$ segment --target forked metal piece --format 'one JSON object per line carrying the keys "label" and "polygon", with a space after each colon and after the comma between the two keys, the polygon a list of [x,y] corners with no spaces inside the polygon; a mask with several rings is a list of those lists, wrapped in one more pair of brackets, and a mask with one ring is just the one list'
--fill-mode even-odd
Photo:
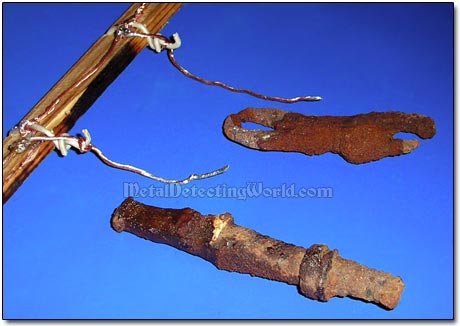
{"label": "forked metal piece", "polygon": [[[267,151],[290,151],[299,152],[309,155],[317,155],[329,152],[341,155],[346,161],[356,164],[378,160],[385,157],[409,153],[419,145],[419,141],[415,139],[405,140],[392,137],[397,133],[402,132],[413,133],[423,139],[432,138],[435,133],[435,125],[432,118],[417,113],[389,112],[373,112],[349,116],[320,116],[308,115],[271,108],[246,108],[238,113],[229,115],[224,122],[223,129],[226,136],[231,140],[247,147]],[[272,130],[246,129],[241,124],[245,122],[252,122],[274,129]]]}

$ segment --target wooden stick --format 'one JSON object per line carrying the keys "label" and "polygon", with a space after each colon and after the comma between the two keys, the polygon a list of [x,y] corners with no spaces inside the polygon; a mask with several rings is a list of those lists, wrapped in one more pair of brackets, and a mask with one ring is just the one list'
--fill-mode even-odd
{"label": "wooden stick", "polygon": [[[100,37],[46,94],[20,121],[31,120],[41,115],[40,125],[57,134],[67,132],[109,85],[147,44],[147,40],[143,38],[131,37],[121,37],[114,43],[115,36],[106,33]],[[17,146],[22,136],[17,132],[10,132],[8,136],[3,139],[3,204],[7,201],[10,197],[53,148],[53,143],[48,141],[42,142],[33,142],[22,152],[17,152]],[[146,26],[153,33],[157,33],[174,13],[179,9],[181,3],[154,3],[140,4],[136,3],[130,6],[109,28],[131,19],[135,19]],[[50,114],[43,114],[49,110]]]}
{"label": "wooden stick", "polygon": [[207,260],[220,269],[249,274],[298,286],[299,292],[309,298],[321,301],[326,301],[335,296],[343,297],[348,296],[374,303],[386,309],[392,309],[398,304],[404,285],[400,277],[362,265],[354,261],[340,257],[337,250],[331,250],[324,244],[315,244],[307,249],[262,235],[250,229],[234,224],[232,216],[228,213],[213,215],[202,215],[191,208],[177,209],[168,209],[144,205],[129,197],[112,213],[111,226],[118,232],[126,231],[155,242],[164,243]]}

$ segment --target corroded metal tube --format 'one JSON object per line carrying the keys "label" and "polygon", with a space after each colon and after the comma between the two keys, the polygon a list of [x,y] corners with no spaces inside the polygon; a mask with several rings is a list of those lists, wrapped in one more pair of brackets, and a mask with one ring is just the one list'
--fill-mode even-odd
{"label": "corroded metal tube", "polygon": [[376,270],[340,257],[337,250],[330,250],[326,245],[316,244],[307,249],[262,235],[251,229],[240,226],[234,223],[232,216],[228,213],[213,215],[202,215],[191,208],[175,209],[154,207],[142,204],[129,197],[113,212],[111,226],[118,232],[126,231],[155,242],[164,243],[209,261],[219,269],[249,274],[298,286],[300,292],[308,298],[325,301],[334,296],[349,296],[375,303],[387,309],[393,309],[399,301],[404,285],[401,278],[386,272]]}

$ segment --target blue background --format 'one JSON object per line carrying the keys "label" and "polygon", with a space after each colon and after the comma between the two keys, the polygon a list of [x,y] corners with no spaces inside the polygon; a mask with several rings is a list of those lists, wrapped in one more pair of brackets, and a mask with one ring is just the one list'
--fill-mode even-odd
{"label": "blue background", "polygon": [[[143,187],[163,185],[131,173],[107,167],[92,154],[78,155],[72,151],[65,159],[52,152],[3,207],[3,318],[451,318],[453,314],[453,4],[185,4],[161,31],[167,36],[179,31],[184,44],[175,53],[177,60],[195,74],[274,96],[321,95],[322,102],[285,104],[266,101],[204,85],[183,76],[168,61],[166,55],[144,49],[71,130],[72,135],[88,127],[95,143],[109,158],[141,167],[164,177],[181,178],[192,172],[205,172],[230,163],[227,173],[191,184],[206,189],[220,185],[243,187],[249,182],[262,182],[266,188],[294,184],[298,187],[333,187],[333,198],[184,198],[136,198],[141,202],[162,207],[191,207],[203,213],[232,212],[236,223],[290,243],[306,247],[319,242],[338,249],[341,256],[402,277],[406,285],[399,304],[392,312],[349,298],[333,298],[325,304],[299,296],[296,287],[242,274],[220,271],[206,261],[167,246],[146,241],[127,233],[116,234],[109,225],[111,213],[124,200],[123,182],[136,182]],[[247,149],[224,138],[221,128],[225,116],[248,107],[275,107],[307,114],[342,115],[393,110],[426,114],[435,120],[437,132],[432,140],[422,140],[420,147],[409,154],[360,165],[351,165],[334,153],[311,157],[296,153],[264,152]],[[126,8],[129,4],[3,4],[3,137]]]}

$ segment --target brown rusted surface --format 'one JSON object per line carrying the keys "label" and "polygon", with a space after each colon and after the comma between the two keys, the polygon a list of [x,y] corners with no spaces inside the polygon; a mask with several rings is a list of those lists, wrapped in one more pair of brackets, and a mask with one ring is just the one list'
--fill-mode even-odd
{"label": "brown rusted surface", "polygon": [[298,284],[300,264],[305,253],[304,248],[283,242],[258,233],[253,230],[234,224],[233,219],[229,213],[228,218],[223,222],[225,223],[216,240],[210,242],[215,254],[215,260],[211,262],[219,269],[243,273],[296,285]]}
{"label": "brown rusted surface", "polygon": [[228,213],[213,215],[203,215],[190,208],[179,209],[161,208],[142,204],[129,197],[112,214],[111,225],[117,232],[126,231],[155,242],[164,243],[200,257],[211,262],[219,269],[248,274],[299,286],[300,293],[309,298],[324,301],[334,296],[348,296],[375,303],[387,309],[392,309],[397,305],[404,286],[401,278],[382,271],[379,271],[340,257],[337,250],[329,250],[327,246],[319,244],[313,245],[308,249],[268,237],[234,223],[232,216]]}
{"label": "brown rusted surface", "polygon": [[337,250],[331,250],[325,245],[313,245],[308,249],[300,268],[300,277],[299,288],[301,293],[310,298],[322,301],[327,301],[333,296],[343,297],[348,296],[375,303],[388,309],[392,309],[397,305],[404,286],[401,278],[394,276],[389,273],[370,268],[351,260],[340,257]]}
{"label": "brown rusted surface", "polygon": [[[329,152],[339,154],[348,162],[358,164],[378,160],[385,157],[405,154],[410,152],[419,145],[419,141],[415,139],[406,140],[393,138],[395,133],[402,132],[415,134],[423,139],[432,138],[435,133],[435,127],[433,119],[427,116],[414,113],[390,112],[373,112],[351,116],[318,116],[308,115],[271,108],[246,108],[238,113],[229,115],[224,122],[223,129],[226,136],[233,141],[250,148],[269,151],[290,151],[299,152],[309,155],[317,155]],[[250,130],[242,127],[243,122],[252,122],[274,129],[272,130]]]}
{"label": "brown rusted surface", "polygon": [[147,206],[135,201],[131,198],[127,198],[115,211],[112,216],[111,225],[117,232],[126,231],[135,234],[140,237],[156,242],[167,244],[184,251],[202,257],[207,260],[212,259],[209,243],[212,240],[214,215],[203,216],[191,208],[175,209],[165,209],[152,206]]}

